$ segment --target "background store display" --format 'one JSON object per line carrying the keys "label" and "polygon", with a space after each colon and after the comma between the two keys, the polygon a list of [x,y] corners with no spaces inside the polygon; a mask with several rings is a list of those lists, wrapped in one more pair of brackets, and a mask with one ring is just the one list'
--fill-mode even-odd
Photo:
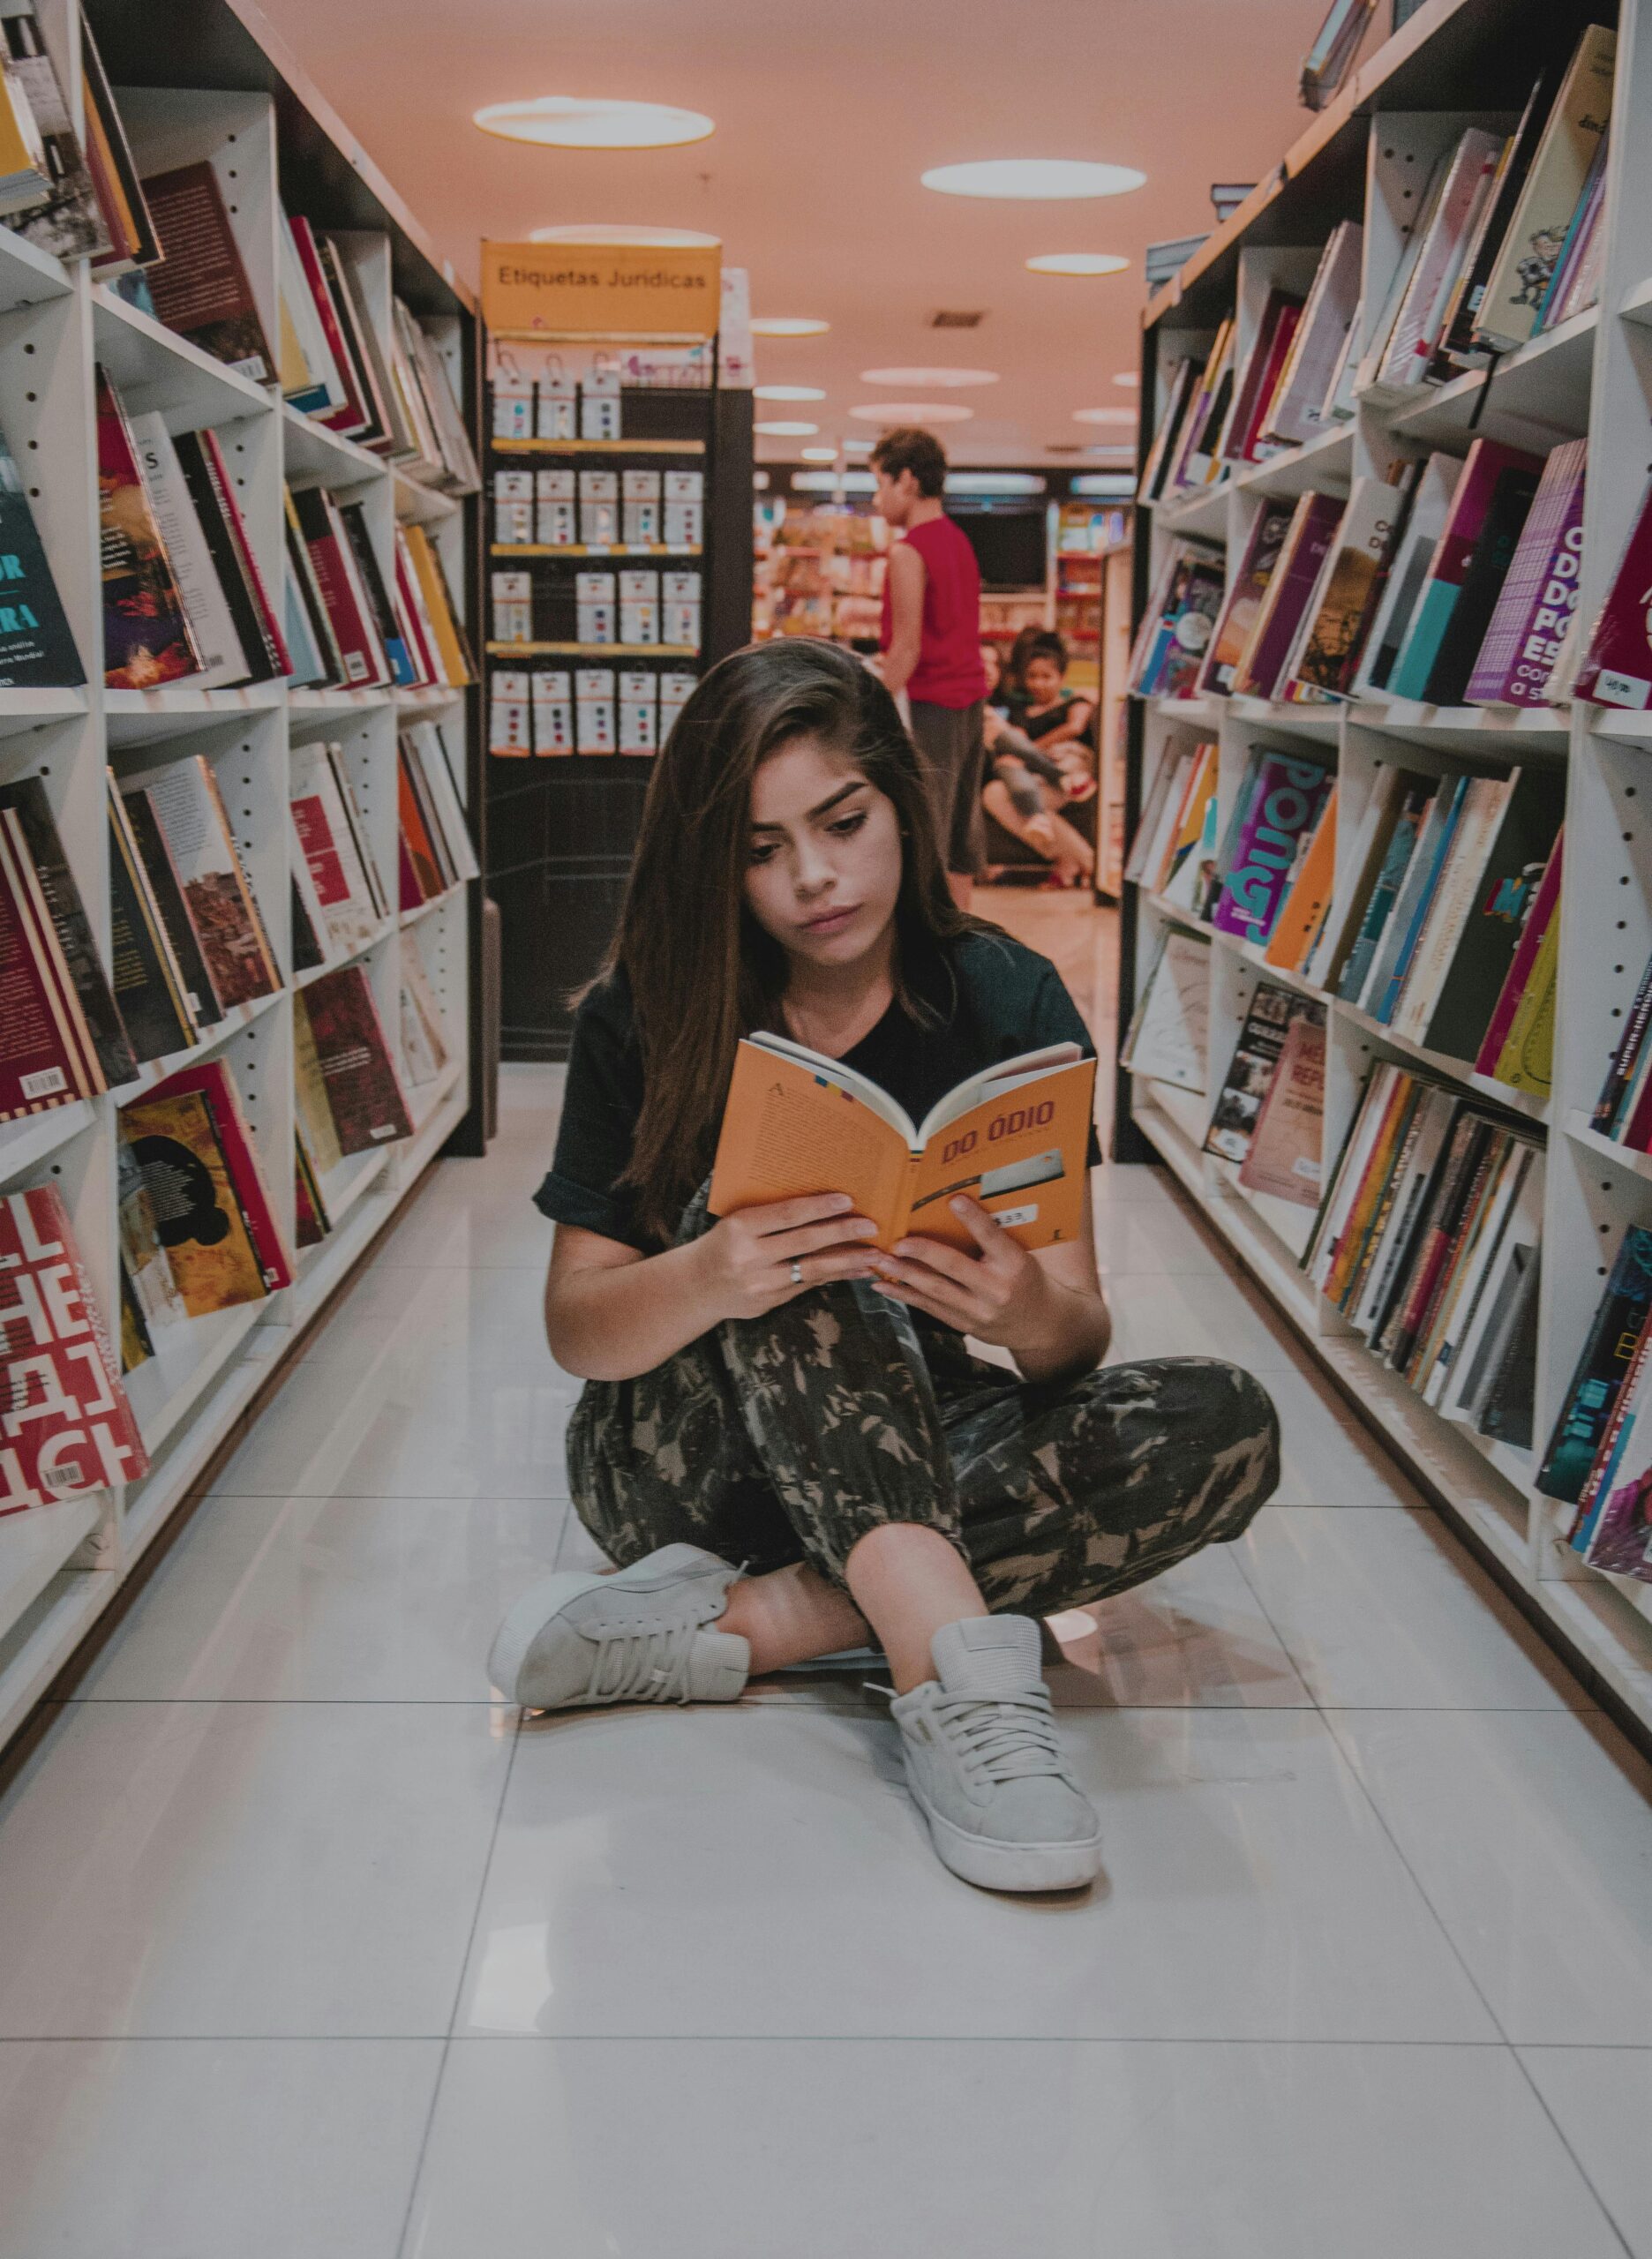
{"label": "background store display", "polygon": [[719,387],[717,341],[664,340],[655,345],[595,337],[515,336],[497,331],[490,337],[486,463],[491,538],[486,596],[488,792],[507,851],[489,878],[504,926],[503,1048],[507,1058],[564,1057],[573,1020],[567,998],[596,968],[617,915],[651,761],[703,668],[750,636],[751,394]]}
{"label": "background store display", "polygon": [[[1,18],[12,98],[38,105],[50,155],[49,196],[14,178],[0,275],[27,329],[0,381],[0,925],[11,994],[0,1033],[0,1201],[12,1226],[49,1196],[62,1212],[32,1217],[34,1240],[72,1248],[97,1324],[119,1333],[130,1437],[119,1428],[120,1366],[94,1392],[87,1339],[63,1340],[64,1398],[85,1413],[79,1441],[30,1401],[0,1485],[31,1523],[20,1580],[0,1519],[0,1738],[60,1665],[280,1358],[469,1112],[477,865],[466,811],[477,804],[463,616],[477,594],[474,458],[461,409],[476,326],[468,304],[360,152],[342,153],[233,10],[207,0],[195,60],[131,11],[90,0],[82,141],[26,6]],[[299,1165],[297,1052],[312,1049],[310,987],[346,979],[379,1030],[372,1138],[315,1137]],[[24,1409],[33,1368],[7,1334],[0,1392]],[[312,817],[319,769],[327,780],[342,888]],[[113,1422],[109,1452],[87,1444],[96,1407]],[[33,1603],[29,1640],[11,1637],[23,1602]]]}
{"label": "background store display", "polygon": [[[1362,65],[1360,102],[1252,199],[1252,225],[1203,244],[1150,326],[1144,364],[1143,587],[1130,671],[1132,828],[1121,1017],[1138,1025],[1121,1089],[1121,1157],[1162,1156],[1392,1441],[1632,1707],[1645,1686],[1647,1513],[1652,1428],[1620,1397],[1617,1460],[1589,1410],[1586,1335],[1616,1248],[1652,1226],[1648,1030],[1652,987],[1641,804],[1652,664],[1641,599],[1652,564],[1639,301],[1652,246],[1632,191],[1611,192],[1636,87],[1620,84],[1614,29],[1558,18],[1512,47],[1498,11],[1454,48],[1440,26],[1407,61],[1378,52]],[[1324,1013],[1323,1209],[1300,1268],[1303,1215],[1245,1177],[1234,1114],[1279,1088],[1273,1037],[1295,1004]],[[1314,809],[1274,831],[1254,873],[1258,792],[1287,768],[1334,780]],[[1543,1447],[1571,1423],[1597,1487],[1581,1512],[1576,1439],[1559,1517]]]}

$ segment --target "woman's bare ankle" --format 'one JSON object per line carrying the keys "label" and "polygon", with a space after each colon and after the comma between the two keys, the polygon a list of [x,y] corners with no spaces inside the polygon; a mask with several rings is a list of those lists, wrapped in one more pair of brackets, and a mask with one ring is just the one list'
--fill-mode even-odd
{"label": "woman's bare ankle", "polygon": [[801,1563],[761,1575],[740,1579],[729,1589],[727,1604],[717,1628],[746,1638],[751,1650],[750,1674],[755,1677],[870,1642],[871,1631],[849,1595]]}

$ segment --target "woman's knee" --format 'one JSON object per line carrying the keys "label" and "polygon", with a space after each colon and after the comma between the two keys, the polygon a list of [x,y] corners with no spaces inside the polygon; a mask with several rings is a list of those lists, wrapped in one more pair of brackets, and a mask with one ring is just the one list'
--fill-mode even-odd
{"label": "woman's knee", "polygon": [[1198,1425],[1209,1472],[1208,1505],[1213,1542],[1228,1542],[1240,1535],[1277,1488],[1280,1476],[1279,1419],[1273,1400],[1256,1376],[1243,1368],[1215,1360],[1197,1362],[1201,1404]]}

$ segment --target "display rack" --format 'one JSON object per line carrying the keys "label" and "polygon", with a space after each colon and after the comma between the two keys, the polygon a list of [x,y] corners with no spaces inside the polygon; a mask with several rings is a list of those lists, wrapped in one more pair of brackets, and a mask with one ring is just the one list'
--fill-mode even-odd
{"label": "display rack", "polygon": [[[485,650],[490,694],[500,672],[529,672],[562,661],[647,673],[701,673],[751,634],[752,394],[718,387],[715,339],[692,344],[688,358],[704,351],[703,371],[685,364],[668,381],[649,379],[650,360],[669,364],[672,340],[662,338],[636,352],[637,340],[535,332],[532,345],[561,352],[576,379],[604,361],[620,374],[618,439],[499,437],[491,387],[484,416],[484,486],[492,497],[497,471],[530,468],[693,469],[703,473],[702,539],[691,544],[502,541],[499,523],[489,524],[489,569],[525,572],[531,589],[531,636],[504,639],[491,618]],[[566,1058],[573,1024],[572,995],[597,969],[619,916],[652,763],[645,754],[569,750],[552,759],[534,751],[488,757],[486,787],[496,851],[487,867],[488,890],[501,917],[501,1055],[508,1060],[550,1061]],[[575,582],[580,572],[645,563],[699,573],[702,590],[700,641],[691,643],[580,640]]]}
{"label": "display rack", "polygon": [[[1190,735],[1219,741],[1221,829],[1251,746],[1312,746],[1335,755],[1342,805],[1359,807],[1382,762],[1425,769],[1544,762],[1566,773],[1566,832],[1553,1094],[1543,1104],[1409,1044],[1351,1006],[1329,997],[1323,1160],[1335,1160],[1371,1061],[1408,1058],[1528,1116],[1543,1136],[1546,1166],[1535,1436],[1538,1452],[1552,1427],[1624,1227],[1652,1223],[1652,1174],[1646,1159],[1592,1133],[1588,1113],[1652,942],[1652,722],[1591,707],[1442,709],[1390,701],[1304,708],[1241,699],[1131,702],[1127,800],[1132,827],[1157,763]],[[1353,477],[1430,447],[1464,454],[1476,432],[1541,449],[1587,433],[1589,444],[1580,619],[1591,619],[1611,579],[1652,460],[1652,341],[1642,310],[1652,299],[1652,13],[1626,0],[1620,16],[1606,207],[1607,250],[1600,304],[1495,364],[1393,405],[1360,394],[1354,422],[1138,520],[1137,613],[1168,537],[1194,531],[1225,545],[1230,574],[1263,494],[1347,493]],[[1586,25],[1615,20],[1610,7],[1527,5],[1524,0],[1428,0],[1145,311],[1144,432],[1175,356],[1202,349],[1236,305],[1243,354],[1271,283],[1298,287],[1336,222],[1353,218],[1365,228],[1362,347],[1370,334],[1430,161],[1466,124],[1517,112],[1540,68],[1568,58]],[[1234,1168],[1201,1151],[1211,1101],[1120,1073],[1117,1157],[1161,1160],[1372,1424],[1498,1569],[1533,1620],[1589,1670],[1625,1718],[1652,1727],[1652,1585],[1597,1574],[1563,1541],[1554,1505],[1534,1489],[1535,1457],[1438,1416],[1377,1358],[1307,1280],[1277,1211],[1238,1186]],[[1218,1092],[1261,968],[1259,949],[1205,927],[1212,943],[1207,1090]],[[1181,914],[1128,887],[1122,940],[1121,1010],[1127,1021],[1165,924]],[[1336,886],[1353,883],[1340,834]]]}
{"label": "display rack", "polygon": [[890,530],[867,502],[789,500],[755,509],[756,562],[753,634],[759,639],[785,634],[830,637],[854,649],[874,650],[878,642]]}
{"label": "display rack", "polygon": [[[280,993],[234,1009],[185,1055],[229,1065],[290,1245],[294,1238],[293,989],[289,926],[289,747],[319,738],[342,744],[381,868],[397,868],[396,733],[407,716],[439,722],[468,806],[477,807],[475,694],[290,691],[281,682],[231,690],[104,688],[97,467],[92,409],[94,364],[110,371],[130,410],[161,409],[173,432],[212,427],[224,451],[266,585],[282,588],[282,485],[321,484],[361,501],[386,565],[396,516],[425,525],[462,608],[476,601],[475,504],[419,484],[321,428],[88,279],[84,260],[65,267],[0,227],[0,412],[89,681],[84,691],[0,691],[0,779],[42,778],[76,881],[107,958],[110,918],[104,774],[193,754],[210,761],[284,978]],[[479,1152],[479,1072],[472,1040],[479,889],[462,884],[414,912],[386,919],[363,951],[384,1026],[399,1041],[399,952],[418,950],[443,1016],[447,1068],[411,1094],[412,1138],[343,1163],[327,1183],[333,1232],[301,1257],[289,1289],[170,1328],[164,1350],[129,1376],[129,1392],[153,1464],[142,1482],[0,1518],[0,1743],[19,1727],[290,1351],[435,1154],[455,1139]],[[156,10],[87,0],[87,12],[141,171],[204,160],[214,165],[267,335],[275,336],[278,204],[349,238],[374,321],[388,328],[394,289],[433,339],[474,429],[477,327],[472,304],[392,190],[288,56],[254,7],[222,0]],[[0,1190],[52,1184],[64,1198],[101,1310],[112,1325],[117,1310],[116,1110],[177,1062],[161,1061],[125,1088],[0,1127]],[[68,0],[41,0],[37,11],[80,125],[80,17]]]}

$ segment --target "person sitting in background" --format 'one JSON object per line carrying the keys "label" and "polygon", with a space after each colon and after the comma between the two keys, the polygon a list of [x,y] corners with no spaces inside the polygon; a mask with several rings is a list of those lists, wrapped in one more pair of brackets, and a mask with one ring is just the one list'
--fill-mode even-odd
{"label": "person sitting in background", "polygon": [[1095,780],[1086,743],[1095,712],[1094,702],[1064,687],[1069,654],[1063,638],[1052,631],[1038,631],[1023,643],[1017,639],[1017,670],[1008,711],[1010,718],[1032,741],[1058,762],[1069,780],[1069,798],[1086,799],[1095,792]]}
{"label": "person sitting in background", "polygon": [[983,638],[980,648],[988,685],[982,724],[990,776],[982,792],[982,808],[1009,834],[1029,846],[1053,867],[1053,882],[1064,887],[1088,882],[1093,871],[1094,852],[1080,832],[1057,812],[1070,798],[1086,797],[1077,786],[1085,772],[1068,769],[1007,717],[1011,693],[1004,682],[1002,656],[996,642]]}

